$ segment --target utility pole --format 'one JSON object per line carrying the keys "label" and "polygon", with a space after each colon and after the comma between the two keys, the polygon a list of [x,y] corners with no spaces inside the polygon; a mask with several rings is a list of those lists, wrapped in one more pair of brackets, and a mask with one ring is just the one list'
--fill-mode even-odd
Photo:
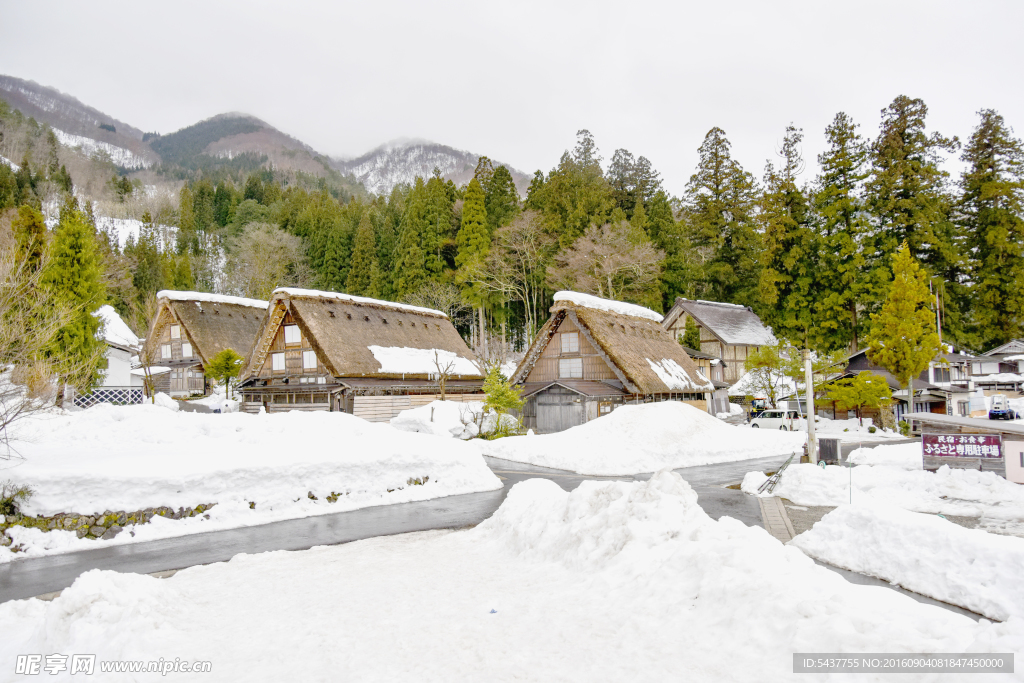
{"label": "utility pole", "polygon": [[814,402],[813,370],[810,350],[805,348],[803,352],[805,371],[805,385],[808,433],[808,458],[811,464],[816,464],[818,460],[817,455],[817,448],[814,417],[815,413]]}

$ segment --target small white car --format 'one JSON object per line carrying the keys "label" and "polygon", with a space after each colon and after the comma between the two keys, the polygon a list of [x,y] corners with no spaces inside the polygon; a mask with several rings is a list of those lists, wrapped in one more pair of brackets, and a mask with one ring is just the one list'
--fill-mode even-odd
{"label": "small white car", "polygon": [[755,428],[776,429],[784,431],[789,431],[806,429],[806,420],[795,410],[770,409],[765,411],[751,420],[751,428]]}

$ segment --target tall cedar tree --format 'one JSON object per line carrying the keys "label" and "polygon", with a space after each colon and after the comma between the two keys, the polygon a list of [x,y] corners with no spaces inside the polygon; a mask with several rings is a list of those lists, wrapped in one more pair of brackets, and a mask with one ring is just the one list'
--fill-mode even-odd
{"label": "tall cedar tree", "polygon": [[892,262],[893,279],[882,307],[871,320],[871,330],[867,338],[868,348],[867,354],[871,361],[889,371],[907,389],[912,413],[913,379],[928,368],[929,364],[940,352],[941,346],[935,326],[935,319],[929,308],[931,300],[926,273],[910,251],[908,244],[904,242],[894,256]]}
{"label": "tall cedar tree", "polygon": [[47,244],[48,234],[43,215],[30,205],[23,204],[18,210],[11,223],[12,230],[17,241],[21,258],[24,259],[25,267],[34,272],[38,270]]}
{"label": "tall cedar tree", "polygon": [[375,235],[370,216],[370,210],[365,210],[360,220],[356,233],[354,246],[351,259],[351,266],[345,286],[345,292],[360,296],[370,296],[373,289],[373,277],[375,269],[379,269],[377,255]]}
{"label": "tall cedar tree", "polygon": [[89,390],[99,378],[98,365],[81,365],[85,362],[99,359],[97,353],[105,343],[96,337],[102,322],[93,314],[104,302],[105,293],[97,251],[95,231],[85,214],[71,204],[63,208],[53,239],[51,259],[41,279],[41,286],[48,290],[55,301],[68,306],[75,311],[75,318],[58,332],[51,354],[62,374],[61,380],[84,392]]}
{"label": "tall cedar tree", "polygon": [[513,177],[507,168],[503,165],[495,169],[488,187],[485,191],[485,206],[490,236],[500,227],[510,224],[517,214],[519,209],[519,198]]}
{"label": "tall cedar tree", "polygon": [[984,350],[1024,336],[1024,153],[1021,142],[1004,123],[1003,117],[993,110],[987,109],[979,111],[981,120],[966,146],[962,157],[965,167],[960,182],[962,193],[959,205],[959,220],[967,237],[967,252],[972,255],[970,278],[969,342],[977,349]]}
{"label": "tall cedar tree", "polygon": [[395,252],[393,275],[393,291],[396,298],[401,300],[421,287],[428,278],[425,251],[423,247],[426,224],[425,214],[427,201],[426,188],[422,178],[417,177],[413,188],[408,198],[399,228],[399,237]]}
{"label": "tall cedar tree", "polygon": [[730,145],[723,130],[716,127],[709,131],[699,149],[698,171],[691,176],[686,189],[685,210],[689,240],[702,261],[698,295],[715,300],[750,305],[755,304],[759,268],[758,263],[759,240],[754,219],[756,204],[756,181],[730,156]]}
{"label": "tall cedar tree", "polygon": [[590,225],[602,225],[607,221],[614,204],[611,189],[604,177],[600,164],[601,158],[594,138],[588,130],[580,130],[577,134],[577,145],[571,153],[567,151],[563,154],[557,167],[553,169],[545,181],[536,187],[532,185],[528,203],[543,211],[552,234],[556,237],[563,248],[571,246]]}
{"label": "tall cedar tree", "polygon": [[857,132],[857,126],[847,114],[840,112],[826,129],[828,149],[817,157],[821,170],[815,184],[814,203],[819,219],[817,225],[820,247],[819,299],[817,309],[818,324],[840,344],[855,353],[858,349],[861,335],[860,310],[877,297],[865,272],[865,260],[861,245],[870,232],[869,218],[866,211],[863,184],[868,175],[866,168],[868,150],[865,141]]}
{"label": "tall cedar tree", "polygon": [[777,336],[805,349],[830,347],[836,345],[822,335],[813,309],[818,299],[817,283],[821,274],[818,268],[818,241],[813,227],[809,202],[797,183],[797,177],[804,168],[800,147],[802,131],[789,124],[779,154],[784,162],[776,169],[770,162],[767,166],[759,218],[763,237],[762,262],[759,285],[762,317]]}
{"label": "tall cedar tree", "polygon": [[485,193],[479,181],[474,177],[470,182],[464,194],[464,203],[462,209],[462,222],[457,238],[458,251],[456,258],[456,267],[463,268],[468,264],[485,256],[490,246],[490,241],[488,233],[488,218],[485,205]]}
{"label": "tall cedar tree", "polygon": [[447,265],[446,254],[449,246],[454,247],[453,241],[455,236],[456,228],[453,209],[456,196],[456,189],[453,183],[444,181],[436,168],[434,174],[426,183],[426,205],[424,213],[423,239],[422,246],[425,257],[425,266],[429,279],[438,280]]}
{"label": "tall cedar tree", "polygon": [[928,134],[926,130],[927,105],[921,100],[900,95],[883,111],[880,132],[872,147],[872,174],[867,183],[870,210],[876,223],[873,237],[868,246],[868,267],[876,284],[885,281],[891,257],[899,245],[906,242],[914,258],[920,261],[929,275],[941,277],[951,283],[959,280],[960,258],[950,214],[950,199],[946,193],[946,181],[948,174],[940,169],[940,152],[953,152],[959,144],[956,138],[946,138],[936,133]]}

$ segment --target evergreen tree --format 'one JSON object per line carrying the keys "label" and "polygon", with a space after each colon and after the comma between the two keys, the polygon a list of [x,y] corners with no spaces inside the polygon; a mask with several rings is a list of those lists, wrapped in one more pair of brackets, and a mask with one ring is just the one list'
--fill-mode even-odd
{"label": "evergreen tree", "polygon": [[888,370],[903,386],[908,387],[908,403],[913,413],[913,379],[926,369],[942,348],[935,326],[935,319],[929,308],[931,300],[926,273],[910,251],[908,244],[904,242],[894,256],[892,268],[893,277],[885,300],[877,314],[871,318],[871,330],[867,339],[869,360]]}
{"label": "evergreen tree", "polygon": [[474,177],[466,189],[462,211],[462,225],[457,237],[458,251],[456,258],[456,265],[461,268],[483,257],[489,249],[490,241],[488,234],[487,217],[485,206],[485,195],[480,183]]}
{"label": "evergreen tree", "polygon": [[1014,137],[1000,114],[990,109],[979,111],[981,119],[964,150],[962,157],[965,167],[960,182],[962,194],[959,204],[959,220],[967,237],[966,250],[972,257],[970,275],[969,341],[979,350],[993,347],[1024,336],[1024,152],[1020,139]]}
{"label": "evergreen tree", "polygon": [[161,253],[159,237],[153,224],[151,216],[147,211],[143,216],[142,225],[137,243],[126,245],[125,251],[136,263],[132,277],[132,283],[135,290],[140,304],[145,301],[147,296],[154,295],[164,287],[168,265],[165,256]]}
{"label": "evergreen tree", "polygon": [[99,379],[98,368],[104,346],[104,342],[96,337],[102,322],[93,314],[104,301],[105,293],[97,251],[95,233],[84,213],[72,206],[63,210],[53,238],[52,255],[41,280],[41,286],[49,291],[55,302],[68,307],[75,312],[74,319],[58,332],[51,355],[61,374],[61,380],[85,392]]}
{"label": "evergreen tree", "polygon": [[804,167],[800,147],[802,131],[789,124],[779,153],[783,161],[780,168],[767,164],[759,219],[762,227],[763,249],[761,253],[762,267],[759,284],[762,320],[772,328],[776,336],[804,349],[832,346],[820,333],[813,309],[818,299],[818,243],[812,226],[809,202],[795,180]]}
{"label": "evergreen tree", "polygon": [[700,351],[701,347],[700,328],[692,316],[687,316],[686,324],[685,328],[684,335],[681,341],[682,345],[694,350]]}
{"label": "evergreen tree", "polygon": [[228,180],[218,184],[215,191],[213,201],[213,217],[216,224],[222,227],[228,225],[232,218],[234,213],[234,208],[237,204],[237,199],[234,189]]}
{"label": "evergreen tree", "polygon": [[485,205],[489,234],[493,235],[497,228],[510,224],[519,211],[519,198],[513,177],[507,168],[503,165],[494,170],[489,186],[485,191]]}
{"label": "evergreen tree", "polygon": [[236,351],[230,348],[225,348],[212,358],[206,369],[206,374],[225,387],[225,398],[230,399],[232,380],[237,378],[242,367],[243,359]]}
{"label": "evergreen tree", "polygon": [[701,261],[697,295],[719,301],[751,305],[755,303],[759,268],[758,264],[759,240],[754,219],[756,204],[756,183],[753,177],[731,158],[730,145],[723,130],[716,127],[709,131],[699,149],[699,161],[696,173],[692,175],[686,189],[685,217],[689,241]]}
{"label": "evergreen tree", "polygon": [[863,182],[868,175],[866,167],[868,152],[865,142],[857,132],[857,126],[848,115],[840,111],[826,130],[826,137],[830,147],[817,158],[822,171],[816,181],[814,204],[819,217],[818,232],[820,243],[820,292],[817,310],[818,323],[830,334],[834,335],[837,345],[844,345],[854,352],[858,350],[861,333],[859,310],[869,306],[878,296],[865,268],[865,257],[861,246],[869,234],[869,220],[864,203]]}
{"label": "evergreen tree", "polygon": [[422,178],[417,178],[414,186],[409,196],[401,222],[398,243],[395,250],[393,290],[395,297],[400,300],[417,290],[427,279],[426,256],[423,246],[423,236],[426,226],[426,215],[427,193]]}
{"label": "evergreen tree", "polygon": [[561,247],[570,247],[589,225],[601,225],[607,222],[614,205],[611,189],[604,177],[600,164],[601,159],[595,141],[588,130],[580,130],[577,134],[577,144],[573,151],[564,153],[557,168],[553,169],[543,185],[532,186],[528,204],[539,209],[544,213],[551,230],[557,238]]}
{"label": "evergreen tree", "polygon": [[197,232],[193,207],[193,195],[189,187],[185,185],[181,189],[179,197],[179,210],[177,244],[177,250],[179,254],[198,254],[200,250],[200,242]]}
{"label": "evergreen tree", "polygon": [[22,205],[13,219],[11,225],[14,236],[18,243],[19,251],[26,268],[32,271],[38,271],[46,247],[48,234],[43,215],[30,205]]}
{"label": "evergreen tree", "polygon": [[344,292],[350,270],[348,259],[349,255],[343,230],[332,230],[328,236],[321,267],[319,271],[319,280],[324,288],[330,291]]}
{"label": "evergreen tree", "polygon": [[356,232],[355,241],[351,259],[351,264],[344,290],[351,294],[363,296],[372,296],[374,270],[379,268],[377,260],[375,236],[368,209],[363,214]]}
{"label": "evergreen tree", "polygon": [[435,168],[435,174],[426,183],[426,200],[421,244],[425,258],[425,267],[429,279],[438,279],[446,266],[445,251],[446,246],[454,241],[456,231],[455,227],[453,207],[455,198],[454,184],[450,186],[442,180],[439,173]]}
{"label": "evergreen tree", "polygon": [[207,179],[203,178],[193,184],[192,188],[193,200],[193,213],[196,230],[201,233],[209,231],[215,220],[214,204],[215,194],[214,188]]}

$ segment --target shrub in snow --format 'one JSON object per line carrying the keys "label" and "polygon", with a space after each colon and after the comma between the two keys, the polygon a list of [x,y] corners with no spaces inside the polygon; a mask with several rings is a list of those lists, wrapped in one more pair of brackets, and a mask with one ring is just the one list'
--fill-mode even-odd
{"label": "shrub in snow", "polygon": [[33,494],[33,490],[29,487],[16,484],[11,479],[0,483],[0,516],[14,516],[19,514],[21,505],[29,500]]}

